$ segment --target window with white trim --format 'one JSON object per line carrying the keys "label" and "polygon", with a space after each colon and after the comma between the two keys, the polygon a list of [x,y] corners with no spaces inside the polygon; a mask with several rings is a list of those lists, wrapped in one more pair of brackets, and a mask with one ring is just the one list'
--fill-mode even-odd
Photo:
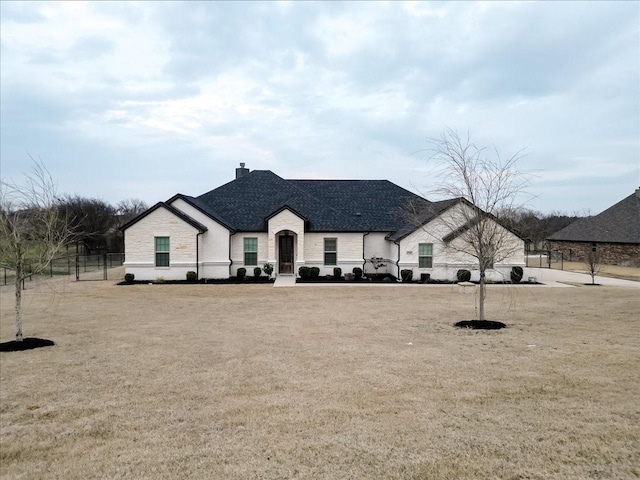
{"label": "window with white trim", "polygon": [[155,267],[170,267],[170,237],[155,237]]}
{"label": "window with white trim", "polygon": [[324,265],[333,266],[337,265],[337,238],[324,238]]}
{"label": "window with white trim", "polygon": [[419,268],[433,268],[433,243],[420,243],[419,246]]}
{"label": "window with white trim", "polygon": [[494,268],[495,256],[495,249],[494,245],[488,244],[489,245],[484,245],[484,251],[485,259],[484,263],[485,265],[485,269],[492,269]]}
{"label": "window with white trim", "polygon": [[258,239],[255,237],[245,237],[244,240],[244,266],[258,266]]}

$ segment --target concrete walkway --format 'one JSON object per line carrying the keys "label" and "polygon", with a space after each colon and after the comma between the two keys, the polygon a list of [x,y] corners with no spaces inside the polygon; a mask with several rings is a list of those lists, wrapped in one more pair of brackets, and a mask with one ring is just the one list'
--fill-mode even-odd
{"label": "concrete walkway", "polygon": [[273,285],[275,287],[292,287],[296,286],[296,276],[294,275],[278,275]]}

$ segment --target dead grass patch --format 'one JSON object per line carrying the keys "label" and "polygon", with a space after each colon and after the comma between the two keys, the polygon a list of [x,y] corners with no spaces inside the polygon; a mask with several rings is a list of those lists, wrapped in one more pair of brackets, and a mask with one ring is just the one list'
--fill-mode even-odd
{"label": "dead grass patch", "polygon": [[[400,288],[273,288],[269,286],[114,286],[106,282],[67,283],[63,290],[26,291],[25,334],[54,339],[56,346],[24,352],[2,353],[0,360],[0,472],[3,478],[211,478],[240,479],[313,478],[460,479],[637,478],[640,474],[640,382],[637,375],[640,353],[637,291],[611,287],[565,289],[489,287],[488,311],[492,320],[505,321],[509,328],[497,331],[466,331],[453,328],[454,321],[474,317],[473,297],[448,287]],[[13,338],[11,294],[2,291],[0,327],[2,341]]]}

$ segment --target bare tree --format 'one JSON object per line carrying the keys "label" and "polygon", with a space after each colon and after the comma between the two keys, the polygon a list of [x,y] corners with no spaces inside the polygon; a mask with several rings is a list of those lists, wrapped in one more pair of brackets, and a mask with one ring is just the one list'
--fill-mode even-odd
{"label": "bare tree", "polygon": [[[447,129],[441,136],[430,140],[432,145],[430,161],[437,164],[435,175],[437,183],[433,193],[446,199],[457,199],[456,203],[452,200],[446,214],[437,217],[444,230],[450,233],[439,239],[443,249],[461,259],[468,258],[478,267],[480,278],[478,299],[480,320],[485,320],[486,273],[496,265],[511,257],[523,247],[517,236],[501,222],[500,212],[513,212],[529,181],[529,176],[517,169],[517,163],[522,157],[521,150],[505,160],[501,158],[497,150],[489,157],[486,150],[475,145],[468,134],[462,138],[455,130]],[[424,217],[425,212],[419,212],[417,218]]]}
{"label": "bare tree", "polygon": [[16,340],[22,342],[23,336],[21,303],[22,297],[21,283],[27,276],[42,272],[51,262],[55,256],[68,242],[70,237],[69,220],[60,210],[57,205],[56,186],[50,174],[41,161],[34,160],[34,164],[30,172],[25,175],[24,183],[19,184],[9,180],[0,180],[0,265],[15,271],[15,312]]}
{"label": "bare tree", "polygon": [[130,198],[128,199],[122,200],[118,203],[116,207],[116,211],[120,218],[120,225],[123,225],[132,219],[139,215],[145,211],[149,208],[146,202],[140,199],[134,198]]}
{"label": "bare tree", "polygon": [[111,238],[115,234],[117,223],[116,209],[108,203],[100,199],[67,194],[62,196],[57,203],[62,215],[70,219],[74,236],[73,240],[82,244],[85,254],[107,253]]}
{"label": "bare tree", "polygon": [[588,273],[591,277],[592,281],[592,285],[595,285],[595,276],[602,272],[604,266],[600,255],[594,247],[591,251],[586,252],[584,263]]}

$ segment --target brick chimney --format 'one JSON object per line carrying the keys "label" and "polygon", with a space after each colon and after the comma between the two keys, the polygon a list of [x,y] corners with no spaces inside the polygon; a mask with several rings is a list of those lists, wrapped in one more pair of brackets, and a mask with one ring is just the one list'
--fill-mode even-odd
{"label": "brick chimney", "polygon": [[236,168],[236,179],[238,179],[243,176],[249,173],[251,171],[247,168],[245,168],[245,163],[243,162],[241,163],[240,164],[240,168]]}
{"label": "brick chimney", "polygon": [[640,188],[639,188],[635,190],[635,194],[637,198],[640,198]]}

